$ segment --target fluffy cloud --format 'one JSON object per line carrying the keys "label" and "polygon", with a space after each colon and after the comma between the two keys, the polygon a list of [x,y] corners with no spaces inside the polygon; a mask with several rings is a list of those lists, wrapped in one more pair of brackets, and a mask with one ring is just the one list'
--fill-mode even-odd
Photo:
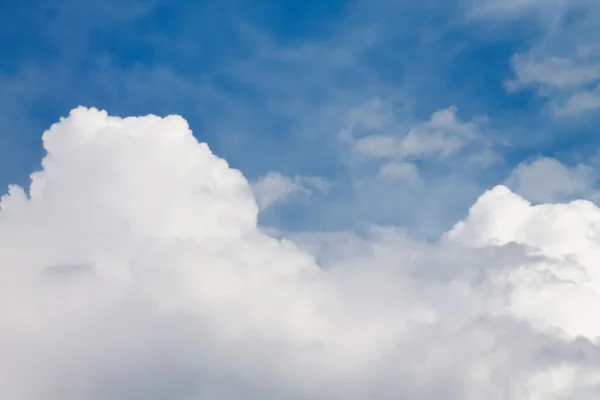
{"label": "fluffy cloud", "polygon": [[314,399],[416,398],[425,399],[593,399],[600,388],[600,325],[594,313],[600,303],[600,278],[597,269],[600,210],[587,201],[534,206],[502,185],[484,194],[471,209],[468,216],[437,242],[421,242],[394,228],[375,228],[361,236],[349,233],[306,234],[292,240],[269,237],[257,224],[258,205],[245,178],[193,137],[182,117],[115,118],[97,110],[78,108],[43,135],[46,152],[41,171],[33,174],[29,192],[13,185],[0,204],[0,397],[28,400],[172,399],[176,400],[309,398]]}
{"label": "fluffy cloud", "polygon": [[500,246],[510,243],[517,243],[527,246],[530,253],[542,257],[540,261],[526,264],[501,274],[501,285],[508,285],[508,303],[499,307],[511,315],[529,322],[537,329],[574,340],[581,336],[595,343],[600,337],[600,324],[591,314],[600,303],[598,280],[599,275],[595,262],[600,254],[598,239],[600,235],[600,209],[589,201],[579,200],[566,204],[543,204],[534,206],[505,187],[499,186],[484,194],[471,209],[467,219],[458,223],[446,237],[475,247],[491,245]]}

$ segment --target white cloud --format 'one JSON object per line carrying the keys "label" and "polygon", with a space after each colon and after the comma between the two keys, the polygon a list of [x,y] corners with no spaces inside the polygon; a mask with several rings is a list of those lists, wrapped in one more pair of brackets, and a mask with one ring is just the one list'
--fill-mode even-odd
{"label": "white cloud", "polygon": [[573,339],[584,337],[596,343],[600,337],[600,324],[592,315],[600,301],[598,280],[599,275],[595,266],[600,250],[597,243],[600,236],[600,209],[589,201],[579,200],[566,204],[543,204],[534,206],[505,187],[499,186],[485,193],[470,210],[468,219],[457,224],[447,237],[474,246],[505,245],[511,242],[529,246],[531,254],[543,257],[540,261],[522,265],[510,271],[503,271],[500,275],[508,301],[499,308],[499,312],[507,312],[516,317],[527,321],[541,331],[554,333]]}
{"label": "white cloud", "polygon": [[595,173],[592,167],[582,164],[569,168],[553,158],[541,157],[529,163],[519,164],[512,172],[506,183],[509,187],[529,200],[537,203],[563,201],[576,198],[588,198],[592,194],[595,178]]}
{"label": "white cloud", "polygon": [[282,174],[274,172],[270,172],[252,184],[252,192],[261,209],[265,209],[274,204],[283,202],[292,196],[301,194],[304,195],[311,195],[316,191],[322,193],[328,192],[332,184],[325,179],[320,177],[311,177],[295,176],[294,178],[283,176]]}
{"label": "white cloud", "polygon": [[13,186],[0,204],[0,397],[24,400],[187,399],[385,399],[389,398],[450,399],[596,399],[599,389],[600,325],[595,314],[600,302],[600,276],[595,269],[599,255],[600,210],[587,201],[533,206],[503,186],[482,195],[463,221],[438,243],[420,242],[393,228],[376,228],[360,237],[351,233],[307,234],[304,240],[272,239],[256,225],[258,208],[247,180],[194,138],[181,117],[114,118],[96,110],[80,108],[45,133],[43,170],[33,175],[29,198],[23,189]]}

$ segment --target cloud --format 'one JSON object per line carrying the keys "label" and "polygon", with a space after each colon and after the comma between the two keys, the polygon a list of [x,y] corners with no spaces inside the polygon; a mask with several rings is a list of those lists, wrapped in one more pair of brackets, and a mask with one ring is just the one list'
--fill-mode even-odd
{"label": "cloud", "polygon": [[378,164],[379,176],[388,180],[394,180],[414,183],[423,179],[431,178],[431,174],[423,174],[419,169],[433,165],[445,165],[444,174],[450,177],[452,169],[469,168],[476,165],[478,169],[487,168],[498,160],[498,156],[486,138],[487,129],[487,117],[476,117],[467,121],[462,120],[457,116],[458,110],[455,106],[439,110],[431,114],[428,120],[407,125],[399,120],[391,104],[380,99],[375,99],[364,103],[349,112],[347,127],[339,132],[338,139],[349,147],[354,161],[359,164],[368,162]]}
{"label": "cloud", "polygon": [[597,274],[593,265],[599,250],[596,243],[599,233],[600,209],[589,201],[579,200],[564,204],[547,204],[533,205],[503,186],[498,186],[484,194],[471,209],[467,219],[458,223],[446,236],[472,246],[502,246],[512,242],[530,247],[529,252],[547,258],[541,262],[522,266],[502,274],[502,285],[507,285],[508,303],[501,308],[518,318],[529,321],[537,329],[558,334],[572,340],[583,337],[596,342],[600,336],[600,325],[589,314],[600,299],[595,282]]}
{"label": "cloud", "polygon": [[401,162],[391,162],[384,165],[380,170],[380,175],[388,179],[413,183],[419,180],[419,173],[418,169],[415,165],[411,163]]}
{"label": "cloud", "polygon": [[600,107],[597,94],[600,83],[600,48],[597,44],[600,34],[596,21],[600,15],[599,2],[584,0],[568,2],[557,0],[537,0],[506,2],[493,2],[476,0],[472,2],[471,12],[479,18],[485,18],[487,22],[495,20],[504,23],[511,19],[526,19],[540,31],[527,51],[516,53],[512,58],[512,66],[515,76],[506,82],[507,90],[514,91],[530,88],[548,100],[551,112],[556,116],[569,117],[579,116],[597,111]]}
{"label": "cloud", "polygon": [[531,399],[594,398],[600,383],[600,327],[594,313],[600,301],[597,276],[599,209],[588,201],[534,206],[502,185],[483,194],[463,221],[438,241],[422,242],[395,228],[374,227],[364,232],[307,233],[302,237],[273,238],[257,225],[258,207],[248,180],[193,137],[184,119],[176,116],[112,117],[95,109],[78,108],[43,134],[46,155],[40,171],[33,174],[29,191],[14,185],[0,202],[0,371],[0,397],[26,400],[177,399],[365,399],[409,398],[432,399]]}
{"label": "cloud", "polygon": [[586,51],[582,54],[576,54],[570,57],[563,57],[549,56],[539,59],[530,54],[526,55],[518,54],[514,56],[512,64],[517,77],[507,82],[507,89],[514,91],[527,87],[533,87],[538,89],[541,95],[555,97],[552,109],[557,116],[578,116],[594,110],[600,108],[599,84],[600,80],[600,60],[596,57],[591,57]]}
{"label": "cloud", "polygon": [[430,119],[417,125],[399,136],[385,135],[368,136],[354,140],[354,148],[358,153],[367,157],[378,158],[421,158],[432,156],[447,157],[457,152],[468,143],[476,139],[479,133],[480,121],[460,122],[457,117],[457,108],[453,107],[447,109],[439,110],[432,114]]}
{"label": "cloud", "polygon": [[[373,180],[381,187],[368,190],[376,194],[388,190],[389,182],[377,177],[380,169],[389,159],[370,169],[351,164],[338,155],[348,150],[334,136],[347,125],[347,114],[376,97],[383,105],[383,111],[373,111],[371,126],[366,121],[367,115],[355,116],[363,121],[357,137],[371,129],[371,134],[399,136],[429,119],[429,115],[452,104],[460,105],[462,123],[470,121],[470,116],[487,111],[489,99],[488,76],[495,68],[465,65],[465,70],[474,72],[472,83],[456,81],[456,56],[470,54],[472,49],[464,48],[462,36],[451,32],[459,26],[454,3],[437,1],[436,8],[427,3],[351,1],[339,9],[339,4],[313,10],[297,19],[298,24],[270,24],[262,7],[244,7],[239,1],[187,3],[175,8],[161,0],[137,2],[124,8],[108,2],[86,9],[77,21],[81,0],[70,0],[50,13],[24,11],[29,25],[14,23],[21,28],[14,35],[37,30],[39,24],[50,25],[48,34],[34,35],[48,51],[34,57],[35,85],[31,85],[33,96],[15,100],[9,92],[5,103],[6,133],[14,132],[15,141],[28,150],[37,140],[37,133],[74,104],[94,104],[125,115],[184,113],[192,127],[210,144],[212,150],[243,171],[252,182],[273,170],[289,176],[326,176],[338,180],[336,195],[300,204],[293,216],[286,207],[270,221],[290,230],[300,225],[324,228],[328,225],[350,227],[353,219],[404,222],[414,214],[408,209],[441,195],[438,185],[411,192],[400,209],[396,203],[374,207],[362,199],[354,183],[358,180]],[[461,175],[463,190],[452,190],[455,213],[447,213],[448,206],[427,213],[440,231],[474,200],[468,188],[481,185],[480,168],[473,168]],[[36,167],[40,155],[22,151],[18,158],[11,143],[1,158],[0,183],[26,182],[28,171]],[[439,179],[438,171],[456,181],[456,169],[463,168],[462,157],[456,157],[437,170],[411,159],[420,169],[419,173],[425,182]],[[25,69],[23,57],[5,57],[17,71]],[[160,24],[166,7],[173,23]],[[10,75],[12,86],[23,88],[22,80]],[[32,127],[15,124],[17,113]],[[287,7],[275,7],[272,11],[287,16]],[[377,118],[383,118],[386,130],[377,128]],[[435,163],[439,153],[426,156]],[[308,210],[307,203],[323,211]],[[479,99],[474,103],[469,95],[474,94]],[[417,230],[424,225],[413,223]]]}
{"label": "cloud", "polygon": [[492,0],[470,0],[466,3],[470,5],[469,16],[473,18],[499,19],[506,20],[513,19],[532,14],[540,17],[545,18],[548,13],[561,12],[566,6],[566,2],[559,0],[510,0],[499,2]]}
{"label": "cloud", "polygon": [[518,54],[513,57],[513,67],[517,76],[517,81],[523,85],[536,84],[545,85],[561,89],[576,88],[597,81],[600,77],[600,65],[584,59],[576,60],[568,58],[554,57],[543,58],[539,60],[530,54],[526,55]]}
{"label": "cloud", "polygon": [[513,171],[505,183],[515,191],[531,201],[539,203],[548,202],[558,202],[576,198],[588,198],[594,190],[595,172],[592,167],[582,164],[569,168],[554,158],[542,157],[528,163],[520,163]]}
{"label": "cloud", "polygon": [[252,184],[252,192],[261,209],[265,209],[274,204],[283,202],[292,196],[301,194],[309,196],[315,192],[326,193],[330,188],[331,184],[323,178],[319,177],[309,177],[295,176],[294,178],[283,176],[282,174],[274,172],[269,172],[268,174],[260,178]]}
{"label": "cloud", "polygon": [[564,104],[555,106],[553,110],[557,115],[571,117],[581,115],[595,110],[600,109],[600,86],[595,89],[590,91],[584,91],[576,93],[566,100]]}

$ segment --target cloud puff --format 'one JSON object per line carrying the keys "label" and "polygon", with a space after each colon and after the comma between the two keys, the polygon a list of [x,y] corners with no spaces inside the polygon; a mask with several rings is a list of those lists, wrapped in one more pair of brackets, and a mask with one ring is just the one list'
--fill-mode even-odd
{"label": "cloud puff", "polygon": [[599,275],[595,261],[600,254],[598,243],[600,236],[600,209],[589,201],[579,200],[564,204],[548,204],[532,205],[502,185],[484,194],[471,209],[467,219],[458,223],[446,236],[471,246],[501,246],[510,243],[516,243],[527,246],[529,253],[545,258],[545,260],[520,266],[502,275],[503,285],[508,284],[508,303],[501,307],[507,306],[510,314],[528,321],[540,329],[573,339],[584,337],[595,342],[600,338],[600,325],[591,314],[600,300],[597,280]]}
{"label": "cloud puff", "polygon": [[0,397],[26,400],[133,399],[278,399],[282,398],[355,399],[419,398],[424,399],[595,399],[600,388],[600,326],[595,315],[600,281],[597,271],[599,209],[587,201],[534,206],[502,185],[484,194],[453,230],[436,242],[417,241],[398,229],[376,227],[360,235],[349,233],[310,233],[287,239],[271,238],[256,225],[258,208],[248,181],[194,138],[181,117],[116,118],[94,109],[77,108],[43,135],[46,152],[41,171],[33,174],[29,192],[14,185],[0,202]]}

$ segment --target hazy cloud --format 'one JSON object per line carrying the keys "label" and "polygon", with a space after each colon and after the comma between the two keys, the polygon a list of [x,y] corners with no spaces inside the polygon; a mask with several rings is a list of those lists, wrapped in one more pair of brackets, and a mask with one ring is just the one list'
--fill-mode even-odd
{"label": "hazy cloud", "polygon": [[593,191],[596,178],[595,171],[591,166],[580,164],[570,168],[553,158],[544,157],[533,160],[529,163],[521,163],[513,170],[511,176],[507,179],[506,184],[518,193],[531,201],[540,203],[565,201],[576,198],[588,198]]}
{"label": "hazy cloud", "polygon": [[305,177],[301,176],[287,177],[275,172],[269,172],[268,174],[260,178],[252,184],[252,191],[261,209],[265,209],[271,205],[289,200],[290,197],[297,195],[309,196],[316,192],[321,193],[326,193],[330,188],[332,184],[325,179],[320,177]]}

